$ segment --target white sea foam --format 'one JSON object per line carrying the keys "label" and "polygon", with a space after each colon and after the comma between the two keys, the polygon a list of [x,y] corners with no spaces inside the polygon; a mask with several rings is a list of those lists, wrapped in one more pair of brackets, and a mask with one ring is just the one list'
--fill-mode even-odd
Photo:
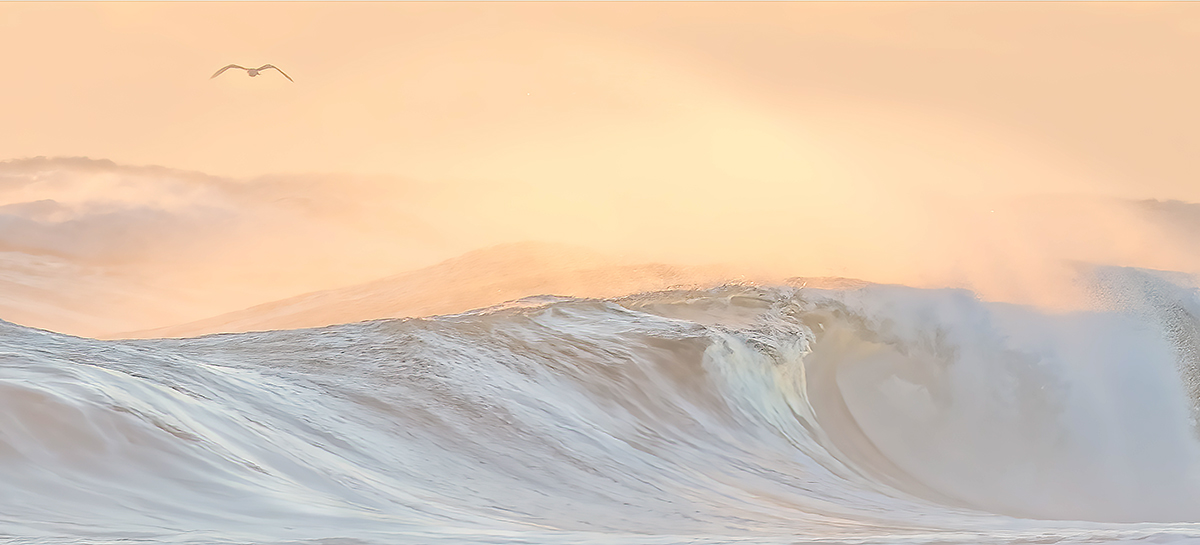
{"label": "white sea foam", "polygon": [[1174,320],[1194,320],[1192,292],[1153,275],[1120,269],[1096,277],[1112,293],[1152,284],[1171,297],[1089,313],[1047,314],[1029,308],[980,302],[967,292],[874,285],[847,291],[732,286],[708,291],[665,291],[612,300],[542,299],[462,315],[176,340],[95,341],[4,324],[0,333],[0,535],[29,542],[164,542],[349,543],[704,543],[837,541],[847,543],[1177,541],[1200,539],[1200,461],[1179,334],[1145,318],[1146,308],[1169,308]]}

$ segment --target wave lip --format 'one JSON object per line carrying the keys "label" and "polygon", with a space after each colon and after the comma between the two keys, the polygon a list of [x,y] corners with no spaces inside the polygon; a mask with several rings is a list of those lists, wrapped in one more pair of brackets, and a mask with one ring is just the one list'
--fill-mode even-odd
{"label": "wave lip", "polygon": [[95,341],[0,324],[0,513],[0,534],[34,539],[151,539],[276,542],[334,537],[366,541],[569,542],[597,538],[647,543],[678,536],[707,541],[827,539],[870,542],[917,542],[934,537],[996,543],[1044,536],[1072,540],[1200,537],[1190,524],[1200,509],[1188,400],[1169,339],[1123,310],[1050,316],[1025,307],[980,302],[966,292],[870,285],[850,290],[745,287],[666,291],[609,300],[552,298],[440,318],[378,321],[308,330],[216,335],[192,339]]}

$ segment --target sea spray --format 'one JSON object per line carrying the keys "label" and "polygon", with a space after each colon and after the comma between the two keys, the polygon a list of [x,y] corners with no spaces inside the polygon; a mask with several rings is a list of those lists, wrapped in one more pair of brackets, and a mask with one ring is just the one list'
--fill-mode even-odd
{"label": "sea spray", "polygon": [[968,292],[872,285],[848,290],[743,287],[655,292],[611,300],[537,298],[454,316],[182,339],[94,341],[9,325],[0,326],[0,481],[0,534],[35,542],[127,540],[290,543],[339,538],[361,542],[717,543],[826,541],[880,543],[1138,540],[1150,536],[1166,541],[1199,537],[1200,489],[1188,398],[1170,335],[1132,313],[1114,310],[1060,314],[980,301]]}

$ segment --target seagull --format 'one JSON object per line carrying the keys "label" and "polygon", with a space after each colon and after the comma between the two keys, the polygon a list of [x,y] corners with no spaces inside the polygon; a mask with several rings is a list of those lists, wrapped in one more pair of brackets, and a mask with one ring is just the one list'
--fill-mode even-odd
{"label": "seagull", "polygon": [[258,76],[260,72],[270,69],[274,69],[280,72],[287,79],[294,82],[294,80],[280,69],[270,64],[266,64],[258,68],[247,68],[235,64],[231,64],[220,69],[209,78],[212,79],[218,76],[230,68],[234,68],[247,71],[247,72],[250,77],[254,77]]}

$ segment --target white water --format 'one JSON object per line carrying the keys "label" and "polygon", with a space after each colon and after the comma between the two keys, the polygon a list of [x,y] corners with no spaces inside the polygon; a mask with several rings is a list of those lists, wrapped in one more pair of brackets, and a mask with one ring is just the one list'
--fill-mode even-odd
{"label": "white water", "polygon": [[850,291],[741,287],[647,294],[616,300],[529,299],[505,307],[441,318],[379,321],[309,330],[223,335],[181,340],[95,341],[0,323],[0,537],[23,543],[796,543],[923,543],[1182,542],[1199,538],[1200,450],[1193,413],[1195,290],[1156,275],[1129,269],[1104,269],[1092,276],[1110,311],[1051,315],[1024,307],[980,302],[967,292],[877,285]]}

